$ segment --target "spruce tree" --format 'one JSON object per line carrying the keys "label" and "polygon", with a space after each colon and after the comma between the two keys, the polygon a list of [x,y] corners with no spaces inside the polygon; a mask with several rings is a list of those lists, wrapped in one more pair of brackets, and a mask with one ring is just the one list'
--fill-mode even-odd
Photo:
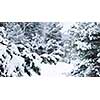
{"label": "spruce tree", "polygon": [[78,68],[74,71],[71,72],[72,75],[77,76],[88,76],[95,77],[100,76],[100,66],[99,57],[98,55],[100,51],[100,30],[99,23],[93,22],[90,22],[86,23],[78,23],[77,31],[78,30],[76,33],[78,34],[75,34],[79,37],[76,38],[76,42],[75,43],[77,46],[77,51],[80,61],[81,62],[77,63]]}

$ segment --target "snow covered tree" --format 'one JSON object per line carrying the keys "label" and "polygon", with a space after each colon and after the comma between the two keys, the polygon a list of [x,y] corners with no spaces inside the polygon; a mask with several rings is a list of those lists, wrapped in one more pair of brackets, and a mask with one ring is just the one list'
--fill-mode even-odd
{"label": "snow covered tree", "polygon": [[63,35],[63,39],[64,47],[63,45],[64,49],[64,59],[63,57],[64,61],[65,62],[69,64],[71,63],[76,64],[78,58],[76,46],[77,46],[75,43],[78,37],[77,36],[78,32],[76,31],[78,31],[75,25],[74,25],[70,27],[71,28],[67,30],[67,34],[65,34]]}
{"label": "snow covered tree", "polygon": [[58,22],[49,22],[45,24],[45,38],[46,50],[47,54],[51,54],[56,55],[62,57],[63,57],[64,54],[63,49],[63,45],[64,45],[61,31],[62,27],[62,25]]}
{"label": "snow covered tree", "polygon": [[29,49],[31,49],[31,51],[35,52],[35,49],[37,52],[37,48],[41,46],[43,43],[43,35],[42,37],[43,33],[42,30],[43,32],[43,23],[39,22],[4,22],[3,24],[6,30],[7,34],[7,38],[11,41],[16,44],[17,43],[22,43],[27,46],[29,46]]}
{"label": "snow covered tree", "polygon": [[14,42],[15,43],[21,42],[27,45],[31,44],[29,45],[31,45],[31,50],[34,52],[38,53],[39,55],[43,54],[47,52],[47,53],[51,53],[56,50],[57,50],[57,47],[60,46],[60,47],[64,45],[63,44],[62,41],[61,43],[62,37],[61,31],[62,27],[60,24],[61,23],[55,22],[4,22],[3,24],[5,28],[7,33],[7,37],[9,40]]}
{"label": "snow covered tree", "polygon": [[77,51],[79,58],[80,61],[78,62],[76,66],[78,67],[70,73],[74,76],[88,76],[95,77],[100,76],[100,64],[99,60],[100,46],[100,23],[94,22],[89,22],[87,23],[77,23],[77,27],[74,27],[76,31],[77,35],[76,33],[77,39],[76,37],[75,45],[77,45]]}
{"label": "snow covered tree", "polygon": [[[46,54],[40,53],[41,51],[41,49],[45,51],[43,52],[47,52],[42,47],[44,42],[42,41],[41,43],[41,37],[44,38],[43,36],[37,38],[37,36],[41,36],[36,33],[36,37],[32,37],[36,39],[34,40],[26,38],[25,39],[24,41],[20,40],[20,37],[19,40],[16,40],[16,36],[22,34],[23,37],[21,37],[22,40],[24,36],[23,33],[24,32],[23,29],[19,29],[23,26],[20,27],[20,24],[16,23],[10,23],[9,21],[9,23],[3,23],[3,25],[7,24],[8,25],[4,28],[5,27],[0,27],[0,76],[8,77],[19,76],[17,77],[26,76],[24,75],[33,76],[34,78],[35,72],[37,75],[41,75],[40,69],[41,71],[41,66],[43,63],[46,64],[56,64],[60,58],[55,55],[51,54]],[[35,48],[39,51],[40,48],[40,52],[38,53],[35,51],[33,51],[34,49]],[[36,46],[37,47],[33,47],[34,43]],[[9,28],[7,27],[9,26],[11,28]],[[18,31],[21,30],[20,32]],[[46,43],[45,46],[47,45]],[[5,35],[6,33],[6,37]],[[35,44],[36,42],[37,44]],[[9,25],[8,24],[11,24]]]}
{"label": "snow covered tree", "polygon": [[[40,71],[39,67],[38,67],[41,62],[41,58],[39,59],[37,59],[38,55],[35,55],[28,50],[24,45],[20,44],[21,45],[16,45],[8,40],[8,39],[5,38],[3,34],[3,30],[0,35],[0,76],[7,77],[11,77],[16,76],[20,77],[21,76],[25,76],[25,74],[29,76],[31,76],[35,73],[34,72],[38,74],[38,75],[42,74],[38,71]],[[1,27],[0,29],[2,29]]]}

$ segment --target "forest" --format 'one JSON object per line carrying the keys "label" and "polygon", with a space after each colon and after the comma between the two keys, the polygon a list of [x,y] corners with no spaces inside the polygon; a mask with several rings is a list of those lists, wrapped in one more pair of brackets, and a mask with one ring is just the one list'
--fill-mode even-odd
{"label": "forest", "polygon": [[0,77],[31,77],[35,78],[52,77],[70,77],[68,76],[77,77],[99,77],[100,75],[100,23],[98,22],[76,22],[69,26],[71,27],[66,28],[67,22],[65,24],[61,22],[0,22]]}

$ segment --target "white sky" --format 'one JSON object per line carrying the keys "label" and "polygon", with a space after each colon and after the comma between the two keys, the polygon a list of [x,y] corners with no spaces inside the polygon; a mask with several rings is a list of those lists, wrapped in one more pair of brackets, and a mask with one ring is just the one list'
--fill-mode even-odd
{"label": "white sky", "polygon": [[62,32],[66,34],[67,30],[76,22],[61,22],[61,23],[63,26]]}

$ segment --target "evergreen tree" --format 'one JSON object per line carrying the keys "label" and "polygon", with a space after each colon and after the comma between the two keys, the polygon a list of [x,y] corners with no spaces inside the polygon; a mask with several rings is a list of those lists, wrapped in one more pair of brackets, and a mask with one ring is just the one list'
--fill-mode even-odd
{"label": "evergreen tree", "polygon": [[76,33],[77,36],[75,44],[77,45],[77,51],[80,61],[81,62],[77,63],[78,68],[70,74],[77,76],[90,76],[95,77],[100,76],[100,66],[99,57],[98,55],[100,51],[100,30],[99,23],[93,22],[89,22],[87,23],[77,23],[78,27],[76,28],[77,32],[76,30],[77,35]]}
{"label": "evergreen tree", "polygon": [[[39,75],[41,74],[40,69],[42,63],[49,64],[56,64],[60,58],[60,57],[56,56],[58,55],[62,56],[60,52],[56,50],[60,50],[61,50],[63,46],[61,41],[62,39],[60,29],[57,31],[59,33],[53,33],[51,31],[45,30],[45,24],[47,23],[40,23],[24,22],[26,23],[18,22],[5,22],[2,24],[2,28],[0,28],[0,65],[1,71],[0,76],[6,76],[4,77],[15,76],[24,76],[25,74],[25,72],[28,76],[32,76],[34,73],[34,72],[38,74]],[[55,36],[54,38],[48,36],[46,32],[46,31],[51,32],[51,34],[54,34]],[[54,52],[48,51],[48,49],[49,47],[52,47],[53,51]],[[48,38],[49,39],[47,43],[44,41]],[[57,35],[57,38],[60,37],[57,40],[56,37]],[[58,48],[56,49],[54,47],[54,46]],[[56,27],[54,27],[55,29],[56,31]],[[56,34],[60,34],[60,36],[58,35]],[[52,23],[51,27],[53,25]],[[36,24],[35,26],[33,25]],[[6,33],[6,38],[5,36]],[[49,27],[48,25],[47,27]]]}
{"label": "evergreen tree", "polygon": [[[34,53],[31,53],[23,44],[17,45],[13,43],[7,39],[5,38],[3,32],[5,31],[2,31],[0,35],[0,76],[7,77],[11,77],[16,76],[20,77],[25,75],[26,72],[26,75],[31,76],[35,73],[34,72],[38,74],[38,75],[42,74],[40,72],[39,64],[41,64],[41,58],[39,59],[37,59],[38,55],[34,55]],[[1,26],[0,29],[2,30]]]}
{"label": "evergreen tree", "polygon": [[47,44],[46,47],[46,52],[49,54],[57,55],[61,57],[63,57],[64,54],[63,49],[63,45],[64,45],[61,31],[62,27],[62,25],[58,22],[48,22],[50,23],[46,23],[45,26],[45,43]]}
{"label": "evergreen tree", "polygon": [[73,64],[71,63],[76,64],[78,58],[76,46],[78,45],[74,43],[76,42],[78,38],[77,33],[78,35],[78,30],[76,25],[74,25],[69,28],[71,29],[68,29],[67,34],[66,33],[63,37],[64,49],[64,54],[65,52],[64,57],[64,62],[68,63],[69,64]]}

